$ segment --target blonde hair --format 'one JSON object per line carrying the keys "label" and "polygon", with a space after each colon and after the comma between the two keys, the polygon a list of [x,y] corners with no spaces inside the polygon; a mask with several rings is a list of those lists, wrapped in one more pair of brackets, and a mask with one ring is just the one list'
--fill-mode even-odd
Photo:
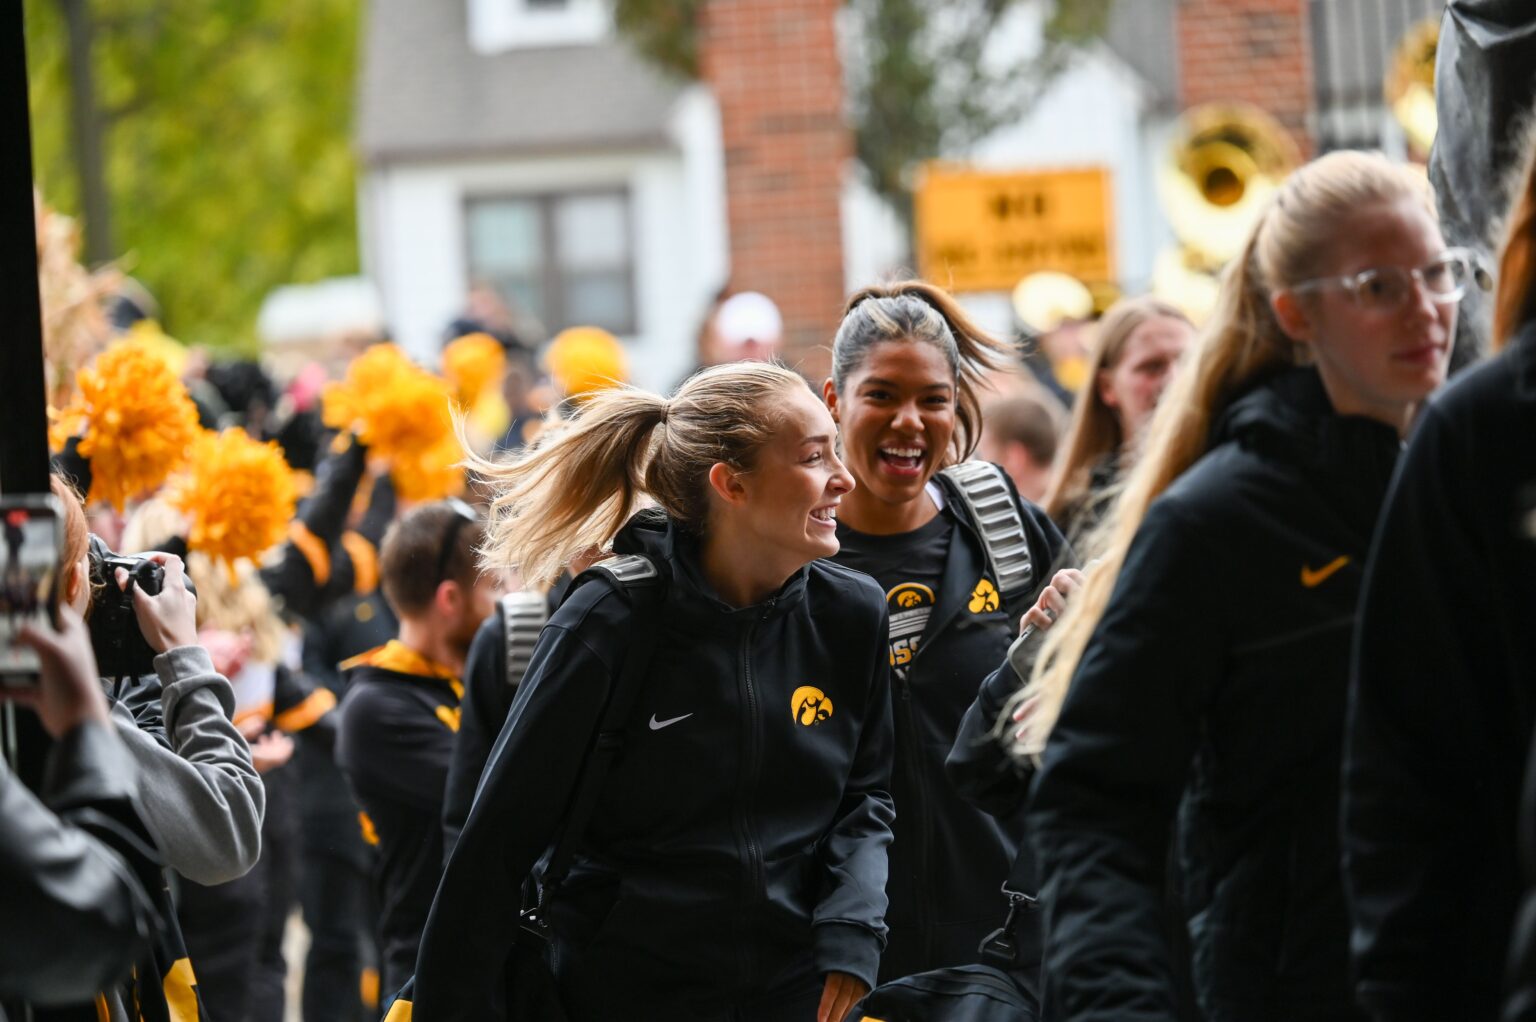
{"label": "blonde hair", "polygon": [[120,541],[121,552],[125,554],[137,554],[162,549],[167,541],[175,537],[185,537],[189,527],[186,517],[161,497],[155,496],[145,500],[132,509],[125,521]]}
{"label": "blonde hair", "polygon": [[774,399],[807,382],[790,370],[771,363],[732,363],[704,369],[686,381],[671,400],[626,386],[590,395],[573,419],[540,435],[528,452],[516,461],[496,463],[470,454],[466,463],[496,491],[481,557],[487,568],[516,568],[529,586],[549,585],[577,555],[605,547],[646,498],[653,500],[685,531],[703,533],[709,511],[708,472],[718,462],[742,471],[752,469],[760,447],[772,437],[778,425]]}
{"label": "blonde hair", "polygon": [[908,280],[863,288],[848,300],[832,347],[832,375],[835,391],[841,396],[847,378],[864,364],[873,345],[888,342],[922,342],[939,348],[955,377],[957,422],[947,462],[958,462],[970,457],[979,439],[981,422],[980,391],[985,388],[988,373],[1013,367],[1014,346],[983,331],[965,313],[955,299],[940,287],[918,280]]}
{"label": "blonde hair", "polygon": [[216,562],[203,552],[190,551],[186,559],[187,574],[197,589],[196,616],[198,628],[214,628],[249,637],[252,643],[250,657],[253,662],[276,663],[281,658],[288,633],[273,604],[270,594],[251,563],[244,560],[232,566]]}
{"label": "blonde hair", "polygon": [[1225,272],[1215,311],[1151,419],[1142,457],[1127,478],[1121,496],[1102,525],[1086,540],[1083,560],[1098,559],[1056,626],[1048,633],[1028,686],[1010,703],[1009,712],[1025,698],[1038,697],[1020,753],[1038,755],[1058,717],[1076,669],[1109,602],[1128,549],[1153,501],[1211,448],[1211,427],[1233,400],[1269,376],[1299,361],[1293,342],[1284,333],[1269,304],[1272,292],[1325,272],[1342,238],[1339,230],[1366,206],[1408,199],[1421,202],[1434,215],[1433,198],[1423,177],[1375,152],[1338,151],[1319,158],[1294,172],[1260,215],[1241,252]]}
{"label": "blonde hair", "polygon": [[1089,353],[1085,384],[1077,397],[1071,420],[1044,507],[1050,517],[1059,521],[1066,512],[1086,496],[1093,468],[1107,456],[1119,450],[1126,440],[1115,412],[1104,402],[1098,383],[1100,372],[1115,369],[1124,356],[1129,339],[1143,324],[1157,319],[1168,318],[1193,326],[1185,314],[1172,305],[1150,296],[1121,300],[1110,308],[1096,326],[1094,343]]}

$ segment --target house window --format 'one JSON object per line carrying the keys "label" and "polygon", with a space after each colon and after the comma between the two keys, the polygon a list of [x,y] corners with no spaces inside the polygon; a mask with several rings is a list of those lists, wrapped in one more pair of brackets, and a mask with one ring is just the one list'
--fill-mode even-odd
{"label": "house window", "polygon": [[595,325],[621,335],[635,332],[633,249],[629,196],[621,190],[571,193],[473,199],[468,206],[469,268],[472,277],[489,281],[508,302],[544,325],[550,334],[573,325]]}

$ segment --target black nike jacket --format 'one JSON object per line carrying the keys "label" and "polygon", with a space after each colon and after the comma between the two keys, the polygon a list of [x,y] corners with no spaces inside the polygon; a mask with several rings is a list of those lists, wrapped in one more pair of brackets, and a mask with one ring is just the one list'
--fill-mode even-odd
{"label": "black nike jacket", "polygon": [[1284,370],[1237,399],[1216,424],[1213,448],[1153,503],[1127,555],[1112,596],[1078,668],[1032,793],[1030,822],[1038,853],[1046,915],[1045,998],[1049,1018],[1126,1021],[1177,1018],[1174,972],[1167,945],[1163,897],[1169,828],[1176,814],[1182,897],[1188,917],[1196,992],[1207,1022],[1356,1019],[1348,977],[1348,936],[1338,838],[1340,767],[1352,630],[1371,533],[1401,444],[1394,430],[1373,421],[1334,413],[1315,370]]}
{"label": "black nike jacket", "polygon": [[985,598],[983,582],[995,590],[982,539],[953,482],[941,473],[934,478],[946,493],[943,513],[957,523],[934,606],[904,681],[892,676],[896,740],[892,787],[898,818],[890,854],[889,909],[890,940],[881,962],[882,981],[941,967],[978,963],[980,942],[1003,922],[1008,904],[1000,889],[1013,867],[1025,826],[1021,808],[995,817],[961,796],[945,773],[945,762],[964,717],[984,679],[1003,662],[1022,616],[1048,582],[1064,554],[1062,535],[1042,510],[1020,499],[1009,482],[1023,525],[1034,573],[1028,590],[1005,607],[1001,600]]}
{"label": "black nike jacket", "polygon": [[[616,551],[645,553],[668,578],[659,636],[626,735],[565,883],[547,910],[555,936],[554,970],[569,1000],[594,1007],[573,1014],[592,1018],[706,1017],[756,1003],[776,988],[835,970],[873,982],[885,933],[887,855],[893,811],[888,789],[892,743],[884,598],[869,578],[820,560],[796,572],[775,596],[753,608],[731,609],[713,595],[700,573],[693,544],[656,513],[641,513],[617,537]],[[576,587],[543,631],[433,905],[418,959],[413,1016],[427,1022],[497,1019],[504,962],[515,939],[521,885],[556,833],[629,641],[628,600],[608,584],[589,582]],[[808,696],[821,700],[822,713],[804,713]]]}
{"label": "black nike jacket", "polygon": [[387,995],[399,989],[410,976],[423,927],[443,867],[441,809],[454,733],[459,725],[462,685],[445,670],[411,654],[396,640],[342,664],[349,680],[337,730],[335,757],[361,809],[364,839],[376,847],[372,875],[377,899],[382,988]]}
{"label": "black nike jacket", "polygon": [[[1515,842],[1521,777],[1536,717],[1536,365],[1536,327],[1527,327],[1501,356],[1467,372],[1426,406],[1387,500],[1363,593],[1345,766],[1344,846],[1359,1000],[1380,1020],[1495,1019],[1504,978],[1505,951],[1520,889]],[[1536,1018],[1536,915],[1526,914],[1517,964],[1523,989],[1507,1018]],[[1525,828],[1525,842],[1536,849],[1536,830]]]}

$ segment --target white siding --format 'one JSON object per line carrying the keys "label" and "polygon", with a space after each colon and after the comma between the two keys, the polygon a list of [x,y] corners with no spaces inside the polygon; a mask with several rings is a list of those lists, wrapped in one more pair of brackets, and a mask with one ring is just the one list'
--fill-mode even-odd
{"label": "white siding", "polygon": [[461,310],[468,284],[465,203],[472,196],[551,192],[598,187],[621,187],[629,193],[634,227],[634,278],[638,330],[624,339],[629,347],[635,383],[655,389],[671,386],[694,362],[694,333],[706,302],[728,275],[723,173],[717,108],[702,87],[683,95],[671,125],[676,150],[391,165],[372,169],[364,186],[364,230],[367,270],[380,288],[388,324],[398,342],[421,361],[435,361],[445,324]]}

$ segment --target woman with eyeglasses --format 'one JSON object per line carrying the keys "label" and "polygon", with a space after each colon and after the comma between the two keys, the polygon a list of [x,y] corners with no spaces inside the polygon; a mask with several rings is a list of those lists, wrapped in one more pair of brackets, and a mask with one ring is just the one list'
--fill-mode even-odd
{"label": "woman with eyeglasses", "polygon": [[1217,309],[1153,418],[1143,454],[1110,518],[1101,560],[1047,636],[1024,723],[1032,751],[1044,750],[1029,817],[1041,865],[1046,916],[1045,999],[1065,1020],[1177,1018],[1163,909],[1169,829],[1176,827],[1181,899],[1187,914],[1196,992],[1207,1022],[1362,1018],[1352,999],[1339,837],[1340,763],[1352,634],[1364,559],[1397,456],[1418,407],[1443,381],[1469,264],[1464,253],[1446,249],[1424,178],[1378,155],[1339,151],[1299,169],[1271,201],[1224,279]]}

